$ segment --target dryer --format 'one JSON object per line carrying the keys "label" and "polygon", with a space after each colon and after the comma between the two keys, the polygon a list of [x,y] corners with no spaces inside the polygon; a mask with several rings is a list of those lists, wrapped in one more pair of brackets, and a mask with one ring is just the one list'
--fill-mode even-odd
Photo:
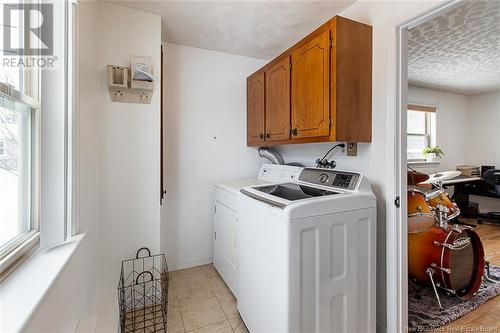
{"label": "dryer", "polygon": [[239,213],[238,204],[238,194],[241,189],[250,186],[268,184],[271,182],[281,182],[297,178],[302,168],[300,167],[272,164],[263,164],[259,172],[257,179],[241,179],[224,181],[219,183],[214,186],[214,219],[213,242],[213,265],[235,296],[238,297],[238,218]]}
{"label": "dryer", "polygon": [[238,253],[238,309],[250,332],[376,332],[376,200],[369,183],[362,174],[355,172],[309,168],[301,168],[283,177],[284,181],[246,187],[240,190],[238,201],[239,248]]}

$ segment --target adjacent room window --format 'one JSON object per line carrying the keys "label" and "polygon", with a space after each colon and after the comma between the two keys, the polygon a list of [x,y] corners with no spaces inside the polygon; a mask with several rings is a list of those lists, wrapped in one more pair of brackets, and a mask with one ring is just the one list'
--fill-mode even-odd
{"label": "adjacent room window", "polygon": [[408,105],[407,122],[407,157],[408,161],[425,161],[425,157],[422,152],[423,148],[434,146],[436,145],[436,108],[416,105]]}

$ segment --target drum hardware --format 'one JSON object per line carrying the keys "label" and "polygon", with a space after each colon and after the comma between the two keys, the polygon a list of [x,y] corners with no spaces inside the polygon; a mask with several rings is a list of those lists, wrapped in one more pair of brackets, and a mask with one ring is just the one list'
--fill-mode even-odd
{"label": "drum hardware", "polygon": [[432,268],[441,270],[442,271],[448,274],[451,274],[451,269],[437,266],[435,263],[432,263],[431,266]]}
{"label": "drum hardware", "polygon": [[441,310],[443,308],[441,302],[439,295],[437,291],[436,285],[434,281],[433,276],[435,273],[435,272],[432,268],[428,268],[426,271],[426,272],[430,279],[432,284],[435,295],[438,305],[438,306]]}
{"label": "drum hardware", "polygon": [[441,228],[446,229],[448,228],[448,214],[450,210],[445,206],[441,204],[439,204],[434,208],[436,208],[438,220],[438,223]]}
{"label": "drum hardware", "polygon": [[436,287],[444,291],[449,295],[453,295],[456,296],[456,294],[457,294],[455,290],[449,289],[442,286],[438,283],[437,282]]}
{"label": "drum hardware", "polygon": [[485,261],[485,274],[484,278],[489,282],[494,283],[496,283],[500,281],[498,277],[492,275],[490,271],[490,265],[489,261]]}

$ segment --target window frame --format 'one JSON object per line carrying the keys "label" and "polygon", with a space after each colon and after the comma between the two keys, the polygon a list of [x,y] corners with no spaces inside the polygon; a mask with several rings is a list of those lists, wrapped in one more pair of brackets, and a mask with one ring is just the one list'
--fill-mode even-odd
{"label": "window frame", "polygon": [[[20,69],[21,74],[20,81],[20,92],[11,86],[0,82],[0,94],[11,93],[13,98],[17,98],[32,107],[33,111],[31,115],[31,139],[32,143],[31,150],[31,227],[29,231],[11,240],[0,254],[0,282],[2,281],[40,247],[41,240],[40,225],[41,215],[40,211],[41,183],[41,145],[42,141],[41,128],[41,105],[40,101],[42,77],[41,70],[26,70]],[[79,231],[76,216],[76,188],[77,182],[76,157],[76,135],[77,79],[78,75],[77,68],[77,36],[78,0],[64,0],[64,32],[63,36],[64,58],[64,76],[65,80],[64,97],[64,214],[64,242],[77,235]],[[29,29],[25,28],[24,33],[29,35]],[[24,35],[23,42],[28,43]]]}
{"label": "window frame", "polygon": [[[415,105],[408,105],[407,112],[411,111],[414,112],[421,112],[425,114],[425,134],[407,132],[407,141],[409,137],[424,137],[425,141],[425,146],[422,148],[430,148],[432,143],[436,138],[432,136],[438,133],[432,133],[432,115],[436,113],[436,107],[431,107]],[[408,155],[408,148],[407,151],[407,162],[423,162],[427,160],[424,158],[410,158]]]}
{"label": "window frame", "polygon": [[31,97],[20,92],[13,87],[0,82],[0,95],[17,103],[21,103],[27,105],[31,110],[31,180],[30,207],[31,211],[30,218],[30,227],[29,231],[19,235],[8,242],[0,253],[0,282],[4,280],[7,276],[39,247],[40,237],[40,218],[39,214],[40,196],[39,190],[40,188],[40,138],[39,134],[40,118],[40,103]]}

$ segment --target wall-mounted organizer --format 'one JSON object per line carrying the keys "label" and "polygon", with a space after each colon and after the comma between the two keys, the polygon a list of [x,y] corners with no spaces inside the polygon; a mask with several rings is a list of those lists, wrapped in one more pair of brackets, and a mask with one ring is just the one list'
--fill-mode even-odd
{"label": "wall-mounted organizer", "polygon": [[150,104],[154,88],[153,65],[152,59],[149,57],[145,57],[131,56],[131,66],[127,67],[112,65],[107,65],[108,83],[108,88],[111,100],[115,102]]}

